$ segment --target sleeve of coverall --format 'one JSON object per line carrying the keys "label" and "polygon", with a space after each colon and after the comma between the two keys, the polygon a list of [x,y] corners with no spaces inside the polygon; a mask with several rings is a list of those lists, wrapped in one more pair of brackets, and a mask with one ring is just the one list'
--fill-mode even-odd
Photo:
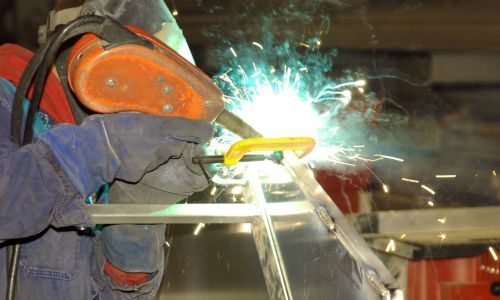
{"label": "sleeve of coverall", "polygon": [[43,142],[37,142],[20,148],[10,140],[10,119],[13,97],[15,93],[15,87],[8,81],[0,78],[0,214],[0,240],[27,237],[39,233],[50,225],[58,226],[83,225],[91,225],[83,210],[84,199],[79,199],[75,201],[80,195],[72,183],[67,177],[49,148]]}

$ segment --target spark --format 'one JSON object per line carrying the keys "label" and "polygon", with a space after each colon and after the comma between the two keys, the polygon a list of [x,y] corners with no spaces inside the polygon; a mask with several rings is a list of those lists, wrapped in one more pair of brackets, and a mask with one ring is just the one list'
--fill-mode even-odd
{"label": "spark", "polygon": [[252,225],[249,223],[244,223],[242,224],[241,224],[239,229],[238,232],[243,233],[251,233],[252,231]]}
{"label": "spark", "polygon": [[174,9],[172,12],[172,14],[175,18],[176,15],[177,17],[179,13],[177,9]]}
{"label": "spark", "polygon": [[359,86],[358,90],[360,93],[364,93],[365,91],[365,89],[360,87]]}
{"label": "spark", "polygon": [[305,43],[299,43],[299,45],[305,47],[306,48],[310,48],[310,45]]}
{"label": "spark", "polygon": [[230,50],[234,57],[237,58],[238,57],[235,51],[231,46],[230,49]]}
{"label": "spark", "polygon": [[262,51],[264,49],[262,45],[261,44],[256,42],[252,42],[253,45],[261,49]]}
{"label": "spark", "polygon": [[456,178],[457,175],[435,175],[436,178]]}
{"label": "spark", "polygon": [[430,193],[430,194],[435,195],[435,191],[433,190],[429,187],[425,185],[421,185],[422,188]]}
{"label": "spark", "polygon": [[388,251],[394,252],[396,250],[395,245],[395,241],[393,239],[389,239],[391,240],[389,241],[387,246],[385,252],[390,252]]}
{"label": "spark", "polygon": [[434,206],[434,202],[432,201],[428,201],[427,204],[432,207]]}
{"label": "spark", "polygon": [[236,195],[241,195],[243,191],[242,186],[240,185],[236,185],[238,186],[234,186],[231,190],[231,194]]}
{"label": "spark", "polygon": [[[317,142],[317,147],[302,161],[306,163],[313,162],[326,162],[330,166],[354,168],[364,167],[368,163],[384,159],[383,157],[367,157],[360,148],[364,148],[365,144],[354,147],[345,146],[340,134],[344,134],[345,127],[336,123],[343,121],[336,118],[351,102],[353,97],[353,90],[364,87],[367,83],[365,79],[359,78],[355,80],[338,83],[327,80],[318,85],[315,81],[311,90],[310,77],[315,79],[317,74],[312,74],[314,69],[310,69],[308,64],[295,61],[276,68],[256,60],[240,64],[236,61],[231,61],[233,67],[215,78],[224,91],[224,100],[228,108],[246,122],[267,137],[304,136],[314,138]],[[215,140],[209,151],[216,153],[224,152],[240,138],[222,129],[223,139]],[[390,188],[377,178],[387,193]],[[229,47],[234,57],[238,57],[233,47]],[[253,46],[258,47],[263,45],[252,41]],[[310,45],[301,43],[305,48]]]}
{"label": "spark", "polygon": [[440,238],[441,238],[441,244],[447,237],[448,236],[444,233],[440,233],[440,234],[436,236]]}
{"label": "spark", "polygon": [[199,223],[195,229],[194,233],[193,233],[195,236],[198,235],[201,230],[201,229],[205,227],[205,223]]}
{"label": "spark", "polygon": [[359,80],[350,82],[348,82],[336,85],[333,89],[339,89],[347,86],[364,87],[366,84],[366,80],[362,79]]}
{"label": "spark", "polygon": [[405,177],[401,178],[402,181],[414,183],[419,183],[419,181],[414,179],[404,178]]}
{"label": "spark", "polygon": [[442,224],[445,224],[447,222],[447,218],[445,217],[443,218],[437,219],[437,223],[438,222]]}
{"label": "spark", "polygon": [[496,171],[494,170],[492,170],[492,174],[493,176],[497,176]]}
{"label": "spark", "polygon": [[374,156],[383,158],[393,160],[400,162],[404,162],[404,159],[399,158],[391,156],[379,154],[374,154]]}
{"label": "spark", "polygon": [[217,187],[215,186],[214,185],[210,192],[210,196],[214,196],[217,190]]}
{"label": "spark", "polygon": [[494,260],[494,261],[498,261],[498,257],[494,249],[492,249],[494,248],[490,246],[488,249],[491,255]]}
{"label": "spark", "polygon": [[389,193],[389,186],[385,184],[382,185],[382,186],[385,193]]}
{"label": "spark", "polygon": [[[248,79],[248,77],[245,71],[241,65],[238,65],[238,67],[241,73],[245,79]],[[233,49],[234,56],[235,55],[237,54],[235,53]]]}
{"label": "spark", "polygon": [[400,239],[402,239],[406,238],[407,234],[403,233],[402,235],[401,233]]}
{"label": "spark", "polygon": [[165,241],[165,245],[168,247],[170,247],[170,243],[167,241]]}
{"label": "spark", "polygon": [[316,42],[318,47],[319,46],[321,45],[321,41],[319,40]]}

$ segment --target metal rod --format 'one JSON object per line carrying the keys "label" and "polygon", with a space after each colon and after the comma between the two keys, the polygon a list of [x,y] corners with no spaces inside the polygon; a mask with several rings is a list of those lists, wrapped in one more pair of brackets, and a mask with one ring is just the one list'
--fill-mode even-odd
{"label": "metal rod", "polygon": [[232,113],[226,110],[224,110],[215,121],[216,122],[224,126],[225,128],[243,138],[247,138],[260,137],[263,136],[257,131],[245,122],[240,118]]}
{"label": "metal rod", "polygon": [[[207,164],[224,163],[224,156],[222,155],[214,155],[212,156],[199,156],[193,157],[193,163],[196,164]],[[246,155],[238,162],[251,162],[269,160],[273,158],[266,155]]]}

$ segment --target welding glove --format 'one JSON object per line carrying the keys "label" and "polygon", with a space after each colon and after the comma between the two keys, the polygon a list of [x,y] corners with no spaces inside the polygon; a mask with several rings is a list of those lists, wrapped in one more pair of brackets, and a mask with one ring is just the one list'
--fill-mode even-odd
{"label": "welding glove", "polygon": [[204,175],[200,166],[192,163],[193,156],[198,155],[202,155],[202,149],[195,144],[191,143],[187,143],[180,158],[172,158],[166,163],[162,165],[155,170],[146,174],[138,183],[129,183],[117,180],[113,184],[110,189],[109,198],[109,203],[127,203],[170,204],[175,203],[184,199],[193,193],[205,190],[208,185],[208,180]]}
{"label": "welding glove", "polygon": [[182,157],[183,152],[189,144],[198,144],[207,142],[212,137],[212,126],[206,122],[174,117],[162,117],[130,112],[90,116],[79,126],[65,124],[57,125],[49,130],[38,135],[37,139],[47,144],[52,150],[55,156],[82,196],[86,197],[94,193],[99,186],[106,182],[111,182],[115,179],[131,182],[138,182],[146,173],[155,169],[169,160]]}

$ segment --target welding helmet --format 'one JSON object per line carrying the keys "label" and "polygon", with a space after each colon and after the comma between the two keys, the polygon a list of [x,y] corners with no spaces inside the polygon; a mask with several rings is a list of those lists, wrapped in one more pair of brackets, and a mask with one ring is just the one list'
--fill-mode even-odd
{"label": "welding helmet", "polygon": [[82,6],[64,9],[50,12],[47,20],[47,24],[40,26],[38,36],[40,45],[46,41],[48,34],[54,31],[57,26],[68,23],[80,16],[85,15],[95,15],[108,16],[118,21],[123,24],[130,25],[141,29],[153,35],[178,53],[187,60],[194,64],[194,60],[183,33],[163,0],[86,0]]}
{"label": "welding helmet", "polygon": [[[60,80],[77,123],[81,122],[89,113],[111,113],[125,111],[134,111],[156,115],[177,116],[200,120],[212,121],[223,111],[222,93],[208,76],[194,66],[192,56],[182,32],[164,2],[160,0],[86,0],[82,6],[53,11],[49,15],[47,24],[39,28],[39,40],[42,44],[35,54],[33,61],[39,63],[30,67],[33,71],[28,80],[32,80],[39,68],[46,72],[50,67],[40,68],[42,59],[46,65],[55,61]],[[30,105],[34,107],[38,105],[37,101],[31,101]],[[29,133],[31,127],[27,126],[25,130]],[[20,110],[15,112],[21,117]]]}
{"label": "welding helmet", "polygon": [[[13,127],[13,137],[19,145],[32,139],[32,127],[30,122],[40,103],[45,77],[54,61],[59,78],[77,123],[81,122],[90,113],[111,113],[125,111],[134,111],[158,115],[183,117],[211,122],[221,114],[224,108],[222,93],[212,80],[192,64],[193,60],[185,39],[175,20],[162,0],[86,0],[82,6],[50,12],[47,25],[41,27],[39,31],[39,40],[43,42],[26,69],[14,100],[12,119],[22,121],[22,101],[28,93],[30,84],[34,81],[34,90],[29,106],[26,124]],[[171,199],[176,202],[182,192],[166,190],[161,176],[165,175],[165,168],[160,167],[135,185],[117,181],[111,188],[110,193],[121,199],[138,191],[138,196],[124,202],[132,203],[148,194],[149,203]]]}

